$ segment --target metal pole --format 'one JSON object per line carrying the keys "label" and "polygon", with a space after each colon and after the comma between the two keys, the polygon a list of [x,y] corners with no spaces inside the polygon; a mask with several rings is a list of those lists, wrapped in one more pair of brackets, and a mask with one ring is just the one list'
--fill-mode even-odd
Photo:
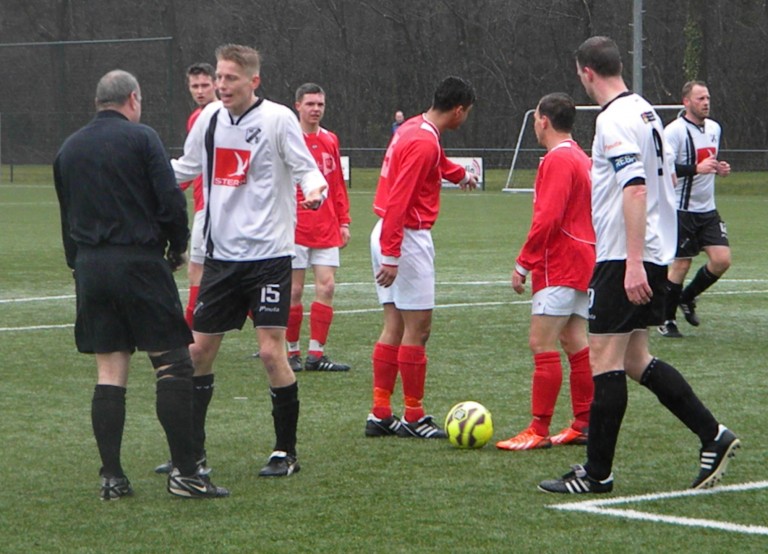
{"label": "metal pole", "polygon": [[643,23],[642,19],[643,9],[643,0],[633,0],[633,66],[632,91],[643,96]]}

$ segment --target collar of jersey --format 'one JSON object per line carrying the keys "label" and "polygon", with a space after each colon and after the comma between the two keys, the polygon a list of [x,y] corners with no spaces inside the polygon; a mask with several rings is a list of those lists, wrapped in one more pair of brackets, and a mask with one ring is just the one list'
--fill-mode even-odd
{"label": "collar of jersey", "polygon": [[240,121],[242,121],[246,116],[248,114],[259,106],[263,103],[264,99],[263,97],[257,97],[256,102],[252,105],[242,114],[235,120],[232,115],[232,114],[227,111],[230,119],[230,123],[233,125],[238,125]]}

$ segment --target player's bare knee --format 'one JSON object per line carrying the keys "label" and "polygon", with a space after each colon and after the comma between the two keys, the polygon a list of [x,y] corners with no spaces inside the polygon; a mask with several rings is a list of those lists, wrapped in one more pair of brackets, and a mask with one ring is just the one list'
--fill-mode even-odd
{"label": "player's bare knee", "polygon": [[155,371],[157,379],[170,378],[192,379],[194,371],[188,347],[182,347],[159,354],[150,354],[149,357]]}

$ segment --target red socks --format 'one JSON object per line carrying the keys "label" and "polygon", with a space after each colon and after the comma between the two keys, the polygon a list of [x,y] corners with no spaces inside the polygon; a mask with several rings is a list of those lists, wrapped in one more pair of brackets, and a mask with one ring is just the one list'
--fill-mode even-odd
{"label": "red socks", "polygon": [[532,411],[533,419],[531,425],[537,434],[543,436],[548,436],[550,423],[562,382],[562,369],[559,352],[554,351],[534,354],[534,371],[532,381]]}
{"label": "red socks", "polygon": [[381,419],[385,419],[392,416],[391,399],[396,383],[398,371],[398,354],[399,348],[396,346],[377,342],[374,347],[372,356],[373,378],[373,407],[372,412],[374,416]]}
{"label": "red socks", "polygon": [[398,363],[402,380],[405,408],[404,419],[409,422],[414,422],[423,417],[425,413],[422,403],[424,395],[424,388],[426,375],[427,359],[424,346],[401,345],[398,354]]}
{"label": "red socks", "polygon": [[[333,307],[319,302],[312,302],[310,309],[310,341],[320,345],[325,345],[328,337],[329,331],[333,318]],[[307,353],[318,357],[323,355],[323,350],[314,350],[310,347]]]}
{"label": "red socks", "polygon": [[196,303],[199,291],[199,285],[191,285],[189,289],[189,296],[188,303],[186,309],[185,315],[185,319],[191,330],[193,327],[193,322],[194,310]]}
{"label": "red socks", "polygon": [[589,426],[589,414],[594,392],[594,382],[592,376],[589,358],[589,348],[587,347],[569,357],[570,370],[570,384],[572,408],[575,420],[572,425],[573,428],[582,432],[586,432]]}

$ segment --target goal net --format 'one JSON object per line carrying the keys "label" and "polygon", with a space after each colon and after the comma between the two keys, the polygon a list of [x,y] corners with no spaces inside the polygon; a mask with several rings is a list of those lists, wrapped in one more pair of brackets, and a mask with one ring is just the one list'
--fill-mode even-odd
{"label": "goal net", "polygon": [[[531,124],[535,108],[526,111],[523,118],[503,192],[532,192],[535,173],[540,159],[547,151],[537,143]],[[577,115],[573,133],[574,138],[589,155],[590,153],[596,118],[602,108],[595,105],[576,105]],[[653,106],[666,125],[675,118],[685,106],[675,104],[673,105],[657,105]]]}

